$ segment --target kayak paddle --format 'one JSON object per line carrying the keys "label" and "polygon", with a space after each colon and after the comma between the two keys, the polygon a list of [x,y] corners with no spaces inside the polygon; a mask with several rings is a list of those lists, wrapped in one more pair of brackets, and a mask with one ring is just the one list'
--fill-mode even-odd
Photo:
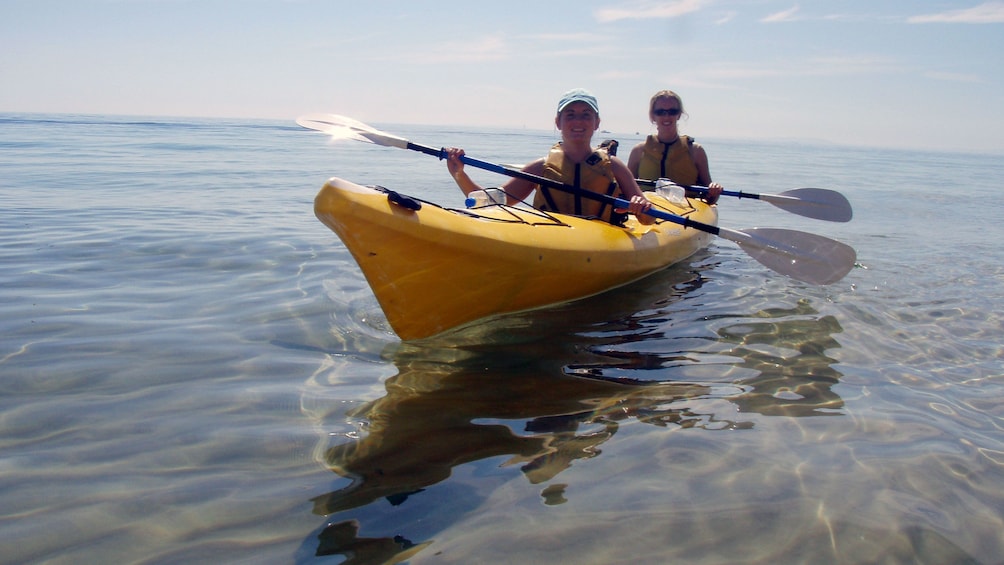
{"label": "kayak paddle", "polygon": [[[814,219],[837,222],[849,222],[854,215],[850,204],[846,197],[837,191],[819,188],[796,188],[776,195],[751,193],[741,191],[723,190],[721,194],[725,196],[762,200],[788,212]],[[703,186],[683,186],[686,190],[706,194],[709,189]],[[656,186],[656,181],[641,179],[635,179],[639,185]]]}
{"label": "kayak paddle", "polygon": [[[771,228],[754,228],[743,230],[733,230],[699,222],[652,207],[647,213],[651,216],[718,236],[734,242],[750,256],[771,270],[806,283],[824,285],[839,281],[853,268],[856,258],[855,250],[846,244],[818,235],[794,230]],[[383,132],[350,118],[331,114],[312,114],[299,117],[296,122],[303,127],[327,133],[336,139],[350,139],[416,151],[442,159],[446,158],[446,150],[413,143],[403,138]],[[626,200],[568,185],[512,168],[471,158],[465,155],[460,158],[464,164],[512,177],[524,179],[546,187],[577,194],[583,197],[605,202],[619,208],[628,208],[630,203]]]}

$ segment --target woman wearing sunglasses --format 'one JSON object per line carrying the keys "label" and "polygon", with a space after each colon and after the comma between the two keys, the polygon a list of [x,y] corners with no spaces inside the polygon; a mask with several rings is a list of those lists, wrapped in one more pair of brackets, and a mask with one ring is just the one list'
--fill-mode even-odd
{"label": "woman wearing sunglasses", "polygon": [[717,201],[723,187],[711,180],[707,155],[703,147],[688,136],[678,134],[678,122],[684,111],[682,100],[674,91],[662,90],[652,96],[649,106],[649,119],[657,126],[657,134],[648,136],[646,140],[633,148],[628,158],[628,168],[636,178],[650,180],[665,178],[683,186],[697,185],[709,187],[709,192],[703,197],[706,201],[713,204]]}

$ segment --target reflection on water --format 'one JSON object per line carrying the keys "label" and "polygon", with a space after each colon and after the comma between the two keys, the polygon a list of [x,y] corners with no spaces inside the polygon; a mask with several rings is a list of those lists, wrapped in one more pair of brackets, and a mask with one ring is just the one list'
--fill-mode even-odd
{"label": "reflection on water", "polygon": [[[392,506],[403,506],[424,489],[447,479],[455,467],[475,461],[500,458],[500,467],[516,466],[531,484],[545,484],[577,461],[600,455],[600,446],[618,431],[618,421],[644,411],[646,420],[664,422],[685,417],[686,410],[672,409],[674,401],[708,394],[708,386],[670,383],[643,385],[566,375],[533,358],[502,352],[464,356],[461,351],[453,362],[428,361],[427,351],[404,345],[394,361],[401,372],[385,382],[387,395],[360,407],[349,415],[367,422],[365,437],[329,448],[325,456],[328,466],[341,476],[351,479],[352,484],[314,500],[314,511],[322,516],[339,513],[383,499]],[[354,553],[358,538],[345,539],[345,531],[355,529],[350,518],[336,521],[321,533],[320,553]],[[563,503],[561,485],[550,485],[540,493],[545,504]],[[403,552],[422,542],[400,538],[383,540]],[[455,496],[452,504],[456,508],[462,497]],[[437,508],[440,519],[447,517]]]}
{"label": "reflection on water", "polygon": [[[743,394],[729,399],[743,412],[777,416],[817,416],[838,415],[844,401],[830,388],[837,383],[842,375],[831,366],[836,361],[825,353],[841,346],[833,336],[843,330],[834,316],[822,316],[802,299],[795,308],[766,310],[757,314],[765,321],[748,321],[721,328],[719,334],[722,342],[734,344],[731,354],[742,360],[737,366],[753,370],[757,375],[743,380],[742,385],[747,389]],[[753,346],[767,347],[774,351],[766,352]],[[771,321],[780,318],[784,321]]]}
{"label": "reflection on water", "polygon": [[[313,512],[330,518],[316,536],[316,555],[345,555],[351,564],[399,562],[429,546],[436,535],[486,499],[502,481],[511,480],[514,467],[529,484],[541,485],[540,502],[547,507],[567,503],[566,485],[556,481],[563,471],[603,454],[603,448],[626,423],[648,424],[668,429],[741,430],[754,427],[742,414],[789,417],[838,415],[843,402],[831,388],[841,377],[824,351],[840,347],[832,336],[842,330],[834,317],[821,316],[804,301],[792,310],[765,310],[719,329],[719,344],[728,347],[732,365],[742,377],[730,382],[675,381],[679,360],[701,355],[698,351],[629,352],[628,346],[651,329],[654,320],[667,316],[664,310],[604,324],[612,326],[578,335],[577,347],[566,351],[554,345],[572,340],[538,340],[505,327],[508,340],[520,340],[518,347],[501,339],[463,347],[438,347],[434,344],[394,344],[387,353],[399,372],[384,383],[386,395],[353,408],[346,416],[360,428],[359,438],[336,434],[324,452],[324,462],[343,480],[337,489],[313,499]],[[637,379],[638,369],[654,370],[656,380]],[[517,319],[499,322],[500,326],[522,323]],[[625,368],[632,368],[634,377],[625,376]]]}

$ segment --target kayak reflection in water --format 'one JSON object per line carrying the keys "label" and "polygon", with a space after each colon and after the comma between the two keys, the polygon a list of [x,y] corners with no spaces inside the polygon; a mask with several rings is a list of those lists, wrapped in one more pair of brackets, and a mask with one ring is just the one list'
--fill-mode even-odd
{"label": "kayak reflection in water", "polygon": [[[754,422],[737,419],[740,414],[792,417],[840,415],[841,398],[830,389],[841,378],[826,351],[841,346],[832,337],[843,330],[833,317],[821,315],[805,300],[792,309],[770,309],[719,328],[719,338],[731,356],[738,358],[732,368],[745,376],[728,383],[650,382],[607,376],[622,373],[625,367],[664,367],[664,374],[675,374],[674,363],[693,363],[696,352],[689,350],[644,354],[620,349],[630,329],[620,327],[613,342],[594,341],[587,353],[556,351],[550,342],[537,346],[532,342],[485,351],[400,344],[393,360],[399,372],[384,383],[386,395],[350,410],[347,418],[364,425],[360,437],[333,436],[340,443],[324,448],[323,462],[351,484],[313,499],[314,513],[329,517],[326,525],[307,541],[317,540],[317,555],[368,555],[372,559],[348,562],[400,562],[432,543],[432,538],[484,503],[496,488],[513,478],[508,469],[516,465],[527,482],[542,486],[539,493],[546,506],[566,503],[566,485],[551,481],[578,462],[600,456],[602,445],[617,433],[627,419],[671,429],[734,430],[752,428]],[[774,344],[780,352],[799,352],[791,358],[766,354],[760,343]],[[736,410],[709,409],[708,399],[726,399]]]}
{"label": "kayak reflection in water", "polygon": [[[629,384],[571,376],[539,376],[514,373],[490,377],[482,370],[449,374],[415,370],[404,372],[386,381],[387,395],[360,408],[353,416],[368,421],[367,435],[358,441],[333,446],[326,452],[326,462],[337,474],[354,480],[350,486],[315,499],[315,513],[326,515],[364,505],[380,498],[395,498],[399,504],[410,494],[448,478],[454,466],[496,456],[511,456],[503,465],[517,465],[532,484],[544,483],[571,466],[575,460],[594,457],[601,452],[596,448],[616,433],[619,421],[641,410],[650,418],[681,421],[688,414],[669,410],[657,415],[649,407],[707,393],[708,387],[688,384]],[[525,436],[504,423],[481,423],[487,420],[524,422]]]}
{"label": "kayak reflection in water", "polygon": [[[555,376],[553,367],[528,372],[525,362],[517,362],[508,354],[498,358],[479,355],[471,362],[429,362],[418,354],[413,362],[398,358],[399,374],[385,381],[386,395],[352,410],[348,417],[366,423],[364,437],[326,449],[324,461],[336,474],[352,480],[351,485],[313,499],[315,513],[331,519],[317,535],[317,555],[351,555],[350,563],[400,562],[431,544],[431,537],[481,502],[491,491],[491,477],[477,489],[455,479],[439,489],[428,488],[445,481],[459,468],[483,459],[493,470],[517,465],[530,484],[546,484],[576,462],[601,455],[600,446],[618,432],[618,422],[631,417],[665,426],[707,425],[708,415],[694,415],[684,408],[660,408],[680,400],[708,394],[708,387],[693,384],[633,383],[568,375]],[[565,503],[565,484],[551,483],[539,492],[545,505]],[[421,504],[409,504],[420,493]],[[513,369],[498,368],[509,363]],[[726,421],[721,426],[737,425]]]}

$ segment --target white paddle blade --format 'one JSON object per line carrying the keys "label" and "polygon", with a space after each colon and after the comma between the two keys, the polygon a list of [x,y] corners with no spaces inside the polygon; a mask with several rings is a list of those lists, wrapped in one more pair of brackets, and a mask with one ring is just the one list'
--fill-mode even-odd
{"label": "white paddle blade", "polygon": [[843,194],[832,190],[817,188],[800,188],[783,192],[779,195],[761,194],[759,198],[789,212],[814,219],[837,222],[847,222],[852,219],[853,213],[850,203]]}
{"label": "white paddle blade", "polygon": [[822,285],[832,284],[842,279],[854,266],[857,254],[853,248],[841,242],[818,235],[799,231],[775,228],[754,228],[743,230],[731,230],[722,228],[719,235],[736,243],[753,258],[768,268],[797,280],[811,284]]}
{"label": "white paddle blade", "polygon": [[306,128],[329,134],[333,140],[350,139],[406,149],[408,148],[408,140],[384,133],[363,123],[348,117],[332,114],[310,114],[297,118],[296,123]]}

